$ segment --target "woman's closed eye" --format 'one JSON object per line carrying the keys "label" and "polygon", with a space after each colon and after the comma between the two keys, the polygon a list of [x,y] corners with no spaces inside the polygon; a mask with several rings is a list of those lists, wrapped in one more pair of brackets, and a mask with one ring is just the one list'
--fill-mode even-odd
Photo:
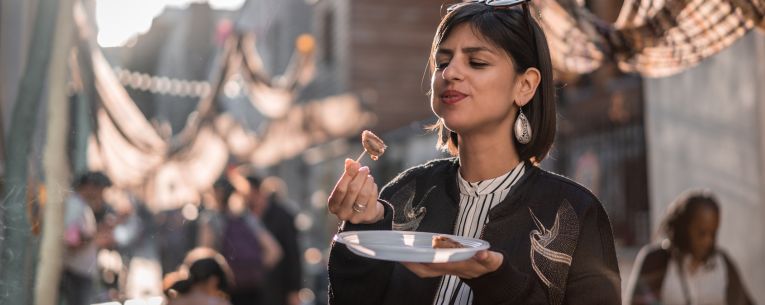
{"label": "woman's closed eye", "polygon": [[449,66],[449,61],[443,61],[441,62],[437,62],[435,67],[437,71],[438,70],[442,70]]}
{"label": "woman's closed eye", "polygon": [[[485,68],[485,67],[489,66],[489,64],[484,62],[478,61],[472,61],[472,59],[469,63],[470,67],[477,69]],[[446,61],[443,62],[438,63],[437,62],[435,66],[436,70],[442,70],[449,66],[450,62]]]}
{"label": "woman's closed eye", "polygon": [[471,67],[479,69],[488,66],[488,64],[484,62],[478,61],[473,61],[471,60],[469,64],[470,64]]}

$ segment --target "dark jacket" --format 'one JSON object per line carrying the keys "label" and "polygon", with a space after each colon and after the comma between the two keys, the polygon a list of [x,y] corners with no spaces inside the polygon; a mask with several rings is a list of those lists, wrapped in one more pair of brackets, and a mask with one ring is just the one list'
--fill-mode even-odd
{"label": "dark jacket", "polygon": [[262,217],[265,226],[273,235],[283,250],[284,256],[271,271],[268,272],[263,291],[264,296],[263,305],[281,305],[286,304],[288,294],[292,292],[297,292],[301,287],[302,274],[301,255],[298,245],[298,233],[294,224],[294,216],[286,209],[282,205],[279,201],[272,200]]}
{"label": "dark jacket", "polygon": [[[628,298],[626,304],[642,305],[643,304],[661,304],[662,288],[666,274],[669,262],[672,256],[670,250],[661,247],[657,245],[649,245],[642,248],[636,260],[633,272],[638,272],[631,280],[628,286],[626,298]],[[726,304],[731,305],[749,305],[754,304],[748,294],[739,275],[738,270],[725,252],[718,250],[724,259],[728,278],[726,283],[719,283],[726,286]]]}
{"label": "dark jacket", "polygon": [[[526,163],[526,172],[503,201],[491,210],[481,238],[491,243],[491,250],[504,253],[503,264],[495,271],[477,278],[464,280],[474,293],[474,304],[620,304],[620,281],[610,222],[598,199],[585,188],[565,178]],[[370,225],[345,224],[341,231],[366,230],[409,230],[452,234],[458,212],[459,194],[456,177],[459,164],[456,158],[435,161],[405,171],[382,189],[380,198],[387,203],[384,220]],[[334,305],[357,304],[431,305],[441,278],[420,278],[400,264],[363,258],[352,253],[342,244],[333,243],[329,261],[330,303]]]}

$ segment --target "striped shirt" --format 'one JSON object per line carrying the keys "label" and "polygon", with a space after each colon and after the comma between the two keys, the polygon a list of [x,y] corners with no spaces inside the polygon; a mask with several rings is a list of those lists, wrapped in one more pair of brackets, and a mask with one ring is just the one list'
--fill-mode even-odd
{"label": "striped shirt", "polygon": [[[522,162],[509,172],[501,176],[494,178],[477,182],[468,182],[458,173],[457,177],[460,194],[459,211],[453,234],[473,238],[479,238],[482,232],[484,224],[488,221],[488,211],[505,199],[512,187],[524,174],[524,163]],[[436,294],[434,305],[465,305],[472,304],[473,300],[472,290],[456,276],[449,275],[443,277]]]}

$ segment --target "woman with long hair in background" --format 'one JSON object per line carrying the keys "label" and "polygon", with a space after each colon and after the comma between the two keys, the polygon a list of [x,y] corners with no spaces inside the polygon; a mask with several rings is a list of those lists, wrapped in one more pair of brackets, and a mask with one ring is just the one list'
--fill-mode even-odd
{"label": "woman with long hair in background", "polygon": [[659,231],[660,240],[659,244],[645,246],[638,255],[627,290],[626,304],[640,305],[644,304],[683,305],[712,304],[745,305],[753,304],[731,258],[716,245],[716,238],[720,222],[720,207],[716,198],[707,190],[691,190],[680,195],[669,207]]}

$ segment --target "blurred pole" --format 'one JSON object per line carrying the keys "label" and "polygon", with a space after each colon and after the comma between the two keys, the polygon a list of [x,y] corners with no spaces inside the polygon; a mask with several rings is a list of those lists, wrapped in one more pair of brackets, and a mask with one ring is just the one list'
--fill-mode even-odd
{"label": "blurred pole", "polygon": [[29,55],[12,114],[12,119],[6,144],[5,183],[3,193],[2,209],[4,210],[2,221],[3,241],[0,263],[0,304],[30,304],[31,290],[34,265],[33,237],[27,213],[26,185],[29,154],[36,122],[36,116],[44,89],[57,13],[58,0],[43,0],[38,3],[33,34],[29,47]]}
{"label": "blurred pole", "polygon": [[[70,156],[72,161],[71,173],[76,176],[87,171],[88,169],[87,157],[88,143],[93,130],[92,120],[94,116],[93,106],[97,95],[93,72],[92,57],[90,41],[85,37],[84,38],[78,29],[74,33],[80,33],[80,37],[75,37],[75,44],[77,44],[77,51],[73,59],[78,69],[72,73],[78,73],[79,78],[78,82],[80,91],[75,100],[74,114],[69,117],[75,120],[69,124],[74,130],[70,130],[74,145],[70,152]],[[95,8],[96,7],[95,0],[81,0],[74,6],[81,6],[83,10],[75,10],[75,18],[84,18],[86,28],[97,33],[96,15]]]}
{"label": "blurred pole", "polygon": [[58,293],[62,267],[64,220],[65,208],[64,204],[68,188],[68,171],[67,144],[69,125],[69,110],[67,65],[72,46],[73,30],[73,0],[60,0],[56,28],[48,73],[48,83],[47,132],[43,158],[47,196],[44,211],[42,239],[39,255],[40,259],[37,271],[34,293],[34,305],[53,305],[58,304]]}

